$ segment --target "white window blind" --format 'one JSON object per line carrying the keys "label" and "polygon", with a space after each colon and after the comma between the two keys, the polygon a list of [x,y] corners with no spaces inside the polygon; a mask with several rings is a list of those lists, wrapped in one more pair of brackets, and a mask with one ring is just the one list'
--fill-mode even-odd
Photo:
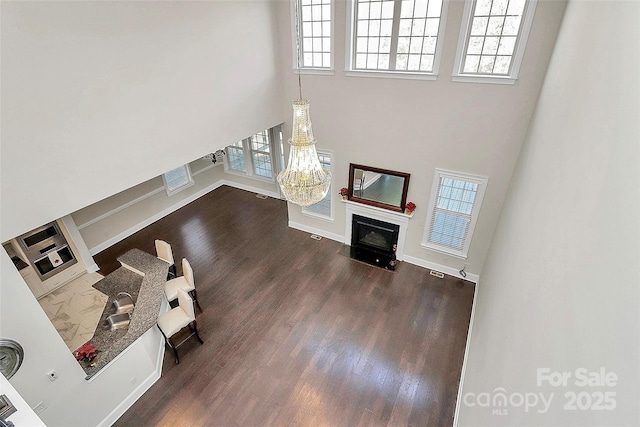
{"label": "white window blind", "polygon": [[456,173],[437,169],[434,178],[434,183],[427,213],[427,225],[421,246],[462,257],[466,257],[482,200],[487,179],[482,177]]}
{"label": "white window blind", "polygon": [[188,165],[184,165],[177,168],[167,172],[163,176],[166,190],[169,195],[176,193],[176,192],[193,184],[193,182],[190,171]]}

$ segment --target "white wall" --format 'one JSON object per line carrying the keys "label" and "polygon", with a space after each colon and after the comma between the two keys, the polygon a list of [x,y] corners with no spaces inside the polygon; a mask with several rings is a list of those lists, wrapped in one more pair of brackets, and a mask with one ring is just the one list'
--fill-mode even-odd
{"label": "white wall", "polygon": [[[0,241],[4,241],[150,179],[176,167],[284,120],[281,96],[274,4],[266,1],[154,2],[0,2],[2,57],[1,69],[2,111]],[[145,348],[125,354],[121,368],[87,382],[84,374],[4,251],[0,251],[2,265],[0,292],[0,335],[20,341],[25,351],[25,363],[10,382],[32,407],[42,401],[48,407],[39,415],[48,426],[97,425],[156,369]],[[45,374],[51,369],[58,371],[59,379],[51,383]]]}
{"label": "white wall", "polygon": [[[90,382],[85,380],[85,374],[53,326],[5,252],[0,250],[1,266],[0,313],[1,337],[13,339],[20,343],[24,349],[25,358],[21,368],[10,380],[11,384],[32,408],[41,403],[46,407],[39,415],[47,426],[95,426],[108,416],[116,407],[140,386],[144,380],[155,375],[157,361],[146,352],[144,346],[139,346],[124,354],[119,363],[108,368],[106,374],[101,374]],[[58,379],[52,383],[46,374],[53,369],[58,373]],[[134,384],[132,378],[137,379]]]}
{"label": "white wall", "polygon": [[[492,415],[492,408],[461,404],[459,426],[596,426],[640,426],[640,350],[640,275],[638,268],[640,257],[640,169],[640,82],[640,3],[619,1],[571,1],[568,7],[531,128],[518,164],[480,282],[468,361],[464,378],[463,394],[471,404],[478,402],[471,393],[491,393],[502,386],[507,397],[519,393],[555,393],[546,413],[508,405],[508,415]],[[617,375],[617,385],[606,387],[577,387],[575,370],[581,368],[596,371],[602,368]],[[563,410],[572,393],[583,393],[582,403],[597,402],[598,393],[614,392],[615,410]],[[571,373],[566,386],[536,386],[538,368]]]}
{"label": "white wall", "polygon": [[284,120],[280,78],[278,74],[277,30],[272,1],[146,2],[2,2],[2,70],[2,208],[1,242],[159,175],[171,169]]}
{"label": "white wall", "polygon": [[72,217],[77,222],[81,238],[89,248],[90,253],[95,254],[138,231],[161,218],[222,185],[226,185],[279,198],[278,188],[276,182],[263,181],[225,172],[222,162],[213,165],[210,160],[199,159],[189,163],[194,184],[189,187],[170,196],[166,193],[162,177],[157,177],[93,204],[73,213]]}
{"label": "white wall", "polygon": [[[565,5],[563,1],[541,1],[537,8],[519,79],[515,85],[502,85],[452,82],[451,78],[462,17],[464,2],[456,0],[449,3],[440,73],[436,81],[351,77],[345,75],[346,16],[347,2],[339,0],[335,4],[335,76],[302,75],[303,96],[310,99],[311,115],[318,148],[333,150],[333,192],[348,185],[348,164],[355,163],[411,173],[408,196],[418,207],[409,227],[404,256],[414,257],[414,262],[429,261],[459,270],[466,261],[472,265],[466,270],[479,275],[504,200],[515,163],[531,117],[554,43]],[[488,176],[489,182],[467,260],[451,257],[420,247],[435,167]],[[279,13],[283,51],[283,74],[289,99],[298,98],[297,81],[291,69],[291,40],[288,2],[281,2]],[[330,223],[303,215],[300,207],[289,205],[289,220],[335,234],[345,235],[345,206],[334,193],[335,222]],[[283,129],[286,137],[290,137],[290,116]]]}

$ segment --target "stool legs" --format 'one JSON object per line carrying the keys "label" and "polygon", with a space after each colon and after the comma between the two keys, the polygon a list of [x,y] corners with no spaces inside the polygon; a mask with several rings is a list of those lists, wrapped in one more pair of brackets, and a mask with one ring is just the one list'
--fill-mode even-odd
{"label": "stool legs", "polygon": [[198,301],[197,297],[197,293],[195,289],[189,292],[189,293],[192,298],[193,299],[195,304],[201,313],[203,312],[203,311]]}

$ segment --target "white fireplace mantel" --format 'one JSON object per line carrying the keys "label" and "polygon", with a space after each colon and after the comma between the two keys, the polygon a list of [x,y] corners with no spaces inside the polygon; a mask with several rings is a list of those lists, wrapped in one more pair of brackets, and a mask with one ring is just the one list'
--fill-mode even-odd
{"label": "white fireplace mantel", "polygon": [[347,200],[343,200],[346,206],[345,244],[351,245],[352,227],[352,218],[354,214],[363,216],[397,225],[400,227],[397,246],[396,255],[397,260],[403,260],[404,247],[409,220],[412,215],[408,215],[404,213],[392,211]]}

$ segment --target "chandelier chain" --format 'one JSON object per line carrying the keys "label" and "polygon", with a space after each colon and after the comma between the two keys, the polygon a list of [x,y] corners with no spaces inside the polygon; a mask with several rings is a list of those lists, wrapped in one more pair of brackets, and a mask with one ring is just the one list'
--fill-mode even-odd
{"label": "chandelier chain", "polygon": [[299,95],[299,99],[302,100],[301,74],[300,69],[301,71],[301,58],[300,35],[300,17],[299,12],[300,4],[300,0],[297,0],[294,2],[295,6],[295,14],[296,36],[296,67],[298,75]]}

